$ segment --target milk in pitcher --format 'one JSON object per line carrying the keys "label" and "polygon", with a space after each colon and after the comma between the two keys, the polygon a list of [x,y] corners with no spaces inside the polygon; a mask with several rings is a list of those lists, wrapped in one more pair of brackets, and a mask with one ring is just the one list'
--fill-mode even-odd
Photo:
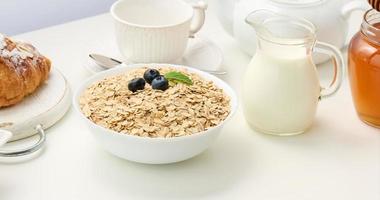
{"label": "milk in pitcher", "polygon": [[[243,82],[242,96],[243,98],[243,107],[246,120],[253,128],[261,132],[278,135],[293,135],[302,133],[311,127],[313,122],[319,100],[324,97],[330,96],[337,91],[341,83],[342,75],[343,58],[338,49],[328,44],[316,41],[315,28],[311,23],[305,20],[291,17],[265,10],[260,10],[252,12],[247,18],[246,21],[255,28],[258,40],[256,53],[248,66]],[[330,55],[334,58],[335,70],[335,78],[330,86],[325,89],[321,88],[316,67],[312,59],[312,54],[313,50]]]}

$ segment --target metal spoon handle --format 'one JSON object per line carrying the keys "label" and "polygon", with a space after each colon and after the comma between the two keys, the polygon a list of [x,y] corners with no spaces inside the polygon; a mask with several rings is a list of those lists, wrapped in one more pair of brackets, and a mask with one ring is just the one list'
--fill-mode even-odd
{"label": "metal spoon handle", "polygon": [[214,75],[225,75],[228,73],[225,71],[220,71],[208,70],[204,70],[202,69],[200,70]]}
{"label": "metal spoon handle", "polygon": [[[121,64],[123,62],[116,59],[102,55],[98,54],[89,54],[89,57],[93,59],[99,66],[101,66],[106,69],[109,69]],[[202,71],[215,75],[225,75],[228,73],[225,71],[211,70],[207,70],[199,69]]]}

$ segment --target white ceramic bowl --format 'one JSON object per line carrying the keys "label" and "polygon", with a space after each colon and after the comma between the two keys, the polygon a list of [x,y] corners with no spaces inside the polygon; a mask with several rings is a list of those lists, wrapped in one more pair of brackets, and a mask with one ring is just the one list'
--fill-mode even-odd
{"label": "white ceramic bowl", "polygon": [[[205,151],[215,140],[219,134],[223,126],[231,117],[235,112],[237,108],[237,98],[235,93],[231,87],[223,81],[214,76],[196,69],[177,65],[167,64],[134,64],[108,70],[95,75],[86,80],[83,84],[76,92],[74,96],[73,102],[76,112],[78,112],[81,118],[88,126],[99,144],[107,151],[121,158],[141,163],[154,164],[162,164],[178,162],[191,158]],[[193,135],[170,138],[153,138],[134,136],[126,134],[122,134],[109,129],[107,129],[96,124],[84,116],[79,105],[79,98],[85,89],[93,83],[108,77],[123,73],[132,69],[149,66],[156,67],[170,67],[184,69],[197,74],[207,80],[213,81],[215,85],[223,89],[226,94],[230,97],[231,101],[230,100],[231,111],[228,117],[218,125],[207,130]]]}

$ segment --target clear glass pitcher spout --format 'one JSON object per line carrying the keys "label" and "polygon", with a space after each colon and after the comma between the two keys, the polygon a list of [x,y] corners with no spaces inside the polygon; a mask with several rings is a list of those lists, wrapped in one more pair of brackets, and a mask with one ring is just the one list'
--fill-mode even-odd
{"label": "clear glass pitcher spout", "polygon": [[316,29],[314,25],[310,22],[302,18],[293,17],[285,15],[268,10],[257,10],[250,13],[245,19],[246,23],[250,25],[254,28],[259,39],[263,39],[270,42],[275,43],[288,45],[292,45],[309,44],[312,46],[316,40]]}

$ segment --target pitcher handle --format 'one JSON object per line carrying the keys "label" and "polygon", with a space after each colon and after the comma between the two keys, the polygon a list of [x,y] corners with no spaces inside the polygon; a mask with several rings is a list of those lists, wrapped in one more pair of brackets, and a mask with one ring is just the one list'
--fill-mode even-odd
{"label": "pitcher handle", "polygon": [[314,50],[319,53],[326,54],[330,56],[333,64],[334,70],[334,77],[332,81],[328,87],[326,88],[321,88],[320,99],[321,100],[322,98],[329,97],[336,93],[340,87],[343,79],[344,71],[344,60],[342,55],[339,49],[332,45],[322,42],[317,41]]}
{"label": "pitcher handle", "polygon": [[190,31],[189,36],[191,38],[193,38],[195,33],[196,33],[201,29],[204,24],[205,20],[205,11],[207,8],[208,7],[206,2],[202,1],[198,1],[194,6],[193,4],[194,14],[190,27]]}

